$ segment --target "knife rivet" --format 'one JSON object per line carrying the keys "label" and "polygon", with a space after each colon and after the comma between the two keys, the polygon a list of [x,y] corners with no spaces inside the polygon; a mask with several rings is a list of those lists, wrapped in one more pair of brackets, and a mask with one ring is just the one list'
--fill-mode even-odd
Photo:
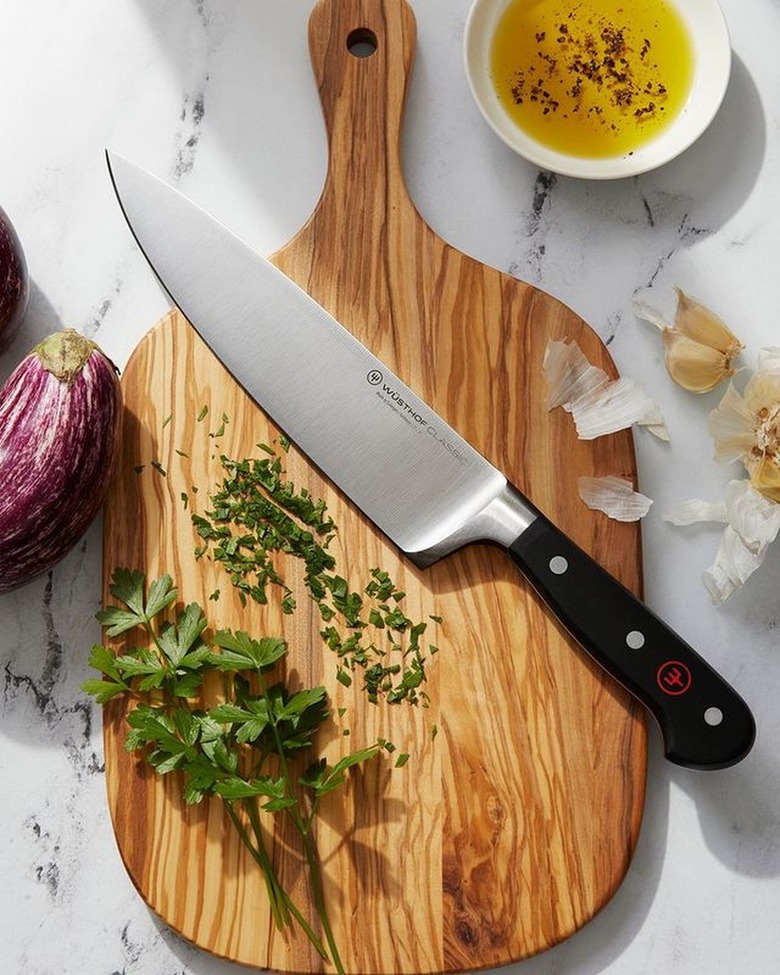
{"label": "knife rivet", "polygon": [[641,649],[645,643],[645,635],[639,631],[634,630],[629,632],[626,636],[625,642],[630,649],[637,650]]}
{"label": "knife rivet", "polygon": [[722,722],[724,717],[722,710],[714,706],[706,709],[704,713],[704,719],[707,724],[713,727],[719,726]]}
{"label": "knife rivet", "polygon": [[568,569],[568,561],[564,556],[556,555],[549,561],[549,567],[551,572],[557,575],[563,575]]}

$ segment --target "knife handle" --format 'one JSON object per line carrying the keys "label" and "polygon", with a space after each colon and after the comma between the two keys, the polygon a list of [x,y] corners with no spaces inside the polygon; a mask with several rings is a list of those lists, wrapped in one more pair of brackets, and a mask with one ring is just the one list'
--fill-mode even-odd
{"label": "knife handle", "polygon": [[682,766],[704,769],[724,768],[740,761],[751,749],[755,736],[755,720],[744,701],[697,652],[541,514],[508,548],[513,560],[573,637],[608,672],[647,707],[660,725],[666,758]]}

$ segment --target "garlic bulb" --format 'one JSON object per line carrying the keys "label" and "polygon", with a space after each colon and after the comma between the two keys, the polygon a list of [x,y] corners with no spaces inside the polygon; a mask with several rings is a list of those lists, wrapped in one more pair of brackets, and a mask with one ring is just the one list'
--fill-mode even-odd
{"label": "garlic bulb", "polygon": [[768,354],[759,361],[773,363],[776,368],[760,370],[753,374],[741,394],[730,384],[720,404],[709,416],[709,429],[715,443],[715,459],[724,462],[741,461],[746,469],[753,487],[772,502],[780,502],[780,365]]}
{"label": "garlic bulb", "polygon": [[639,300],[634,302],[634,309],[637,316],[655,325],[663,331],[663,339],[665,362],[670,377],[683,388],[693,393],[704,393],[710,391],[726,378],[734,374],[733,363],[743,346],[721,319],[700,303],[689,298],[680,288],[675,288],[678,299],[674,325],[669,327],[657,311]]}

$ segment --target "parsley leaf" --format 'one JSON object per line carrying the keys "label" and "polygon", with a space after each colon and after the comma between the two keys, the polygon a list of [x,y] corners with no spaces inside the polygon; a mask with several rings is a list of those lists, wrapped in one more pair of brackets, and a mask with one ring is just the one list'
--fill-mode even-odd
{"label": "parsley leaf", "polygon": [[209,660],[216,668],[226,671],[253,670],[264,671],[274,666],[287,652],[287,642],[280,638],[263,638],[257,641],[242,631],[220,630],[215,634],[212,641],[214,645],[220,648],[221,653],[212,655]]}

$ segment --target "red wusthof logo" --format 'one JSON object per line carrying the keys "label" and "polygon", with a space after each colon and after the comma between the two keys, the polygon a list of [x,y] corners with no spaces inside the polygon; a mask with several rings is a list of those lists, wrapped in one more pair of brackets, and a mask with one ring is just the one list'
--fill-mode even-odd
{"label": "red wusthof logo", "polygon": [[662,691],[671,696],[678,696],[688,691],[692,683],[692,677],[689,669],[684,663],[677,661],[668,661],[659,668],[657,674],[657,682]]}

